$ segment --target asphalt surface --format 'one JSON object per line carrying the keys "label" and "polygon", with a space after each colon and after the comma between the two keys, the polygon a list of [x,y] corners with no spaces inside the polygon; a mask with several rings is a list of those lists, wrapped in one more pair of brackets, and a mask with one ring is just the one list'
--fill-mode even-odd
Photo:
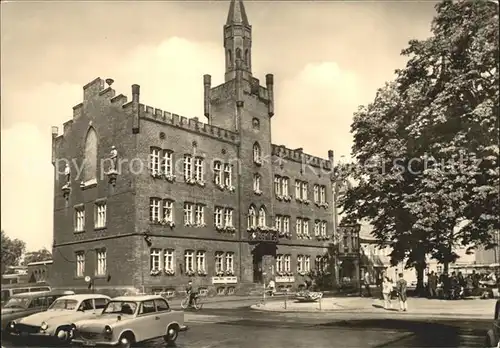
{"label": "asphalt surface", "polygon": [[[207,303],[200,312],[186,312],[185,317],[189,330],[180,334],[175,347],[180,348],[254,348],[262,347],[287,348],[378,347],[447,347],[466,348],[483,347],[485,331],[491,327],[491,321],[477,320],[468,320],[462,317],[456,320],[434,321],[430,319],[412,318],[410,312],[406,318],[399,316],[366,320],[361,313],[352,314],[349,318],[345,313],[336,320],[321,318],[321,315],[299,315],[292,313],[274,313],[249,310],[250,305],[255,304],[255,300],[220,303]],[[167,347],[161,339],[141,344],[144,347]],[[2,342],[2,347],[9,348],[14,346],[8,342]]]}

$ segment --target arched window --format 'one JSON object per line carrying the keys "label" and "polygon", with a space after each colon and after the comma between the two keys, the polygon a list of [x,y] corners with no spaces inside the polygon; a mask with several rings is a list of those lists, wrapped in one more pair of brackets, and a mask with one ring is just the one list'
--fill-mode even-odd
{"label": "arched window", "polygon": [[232,52],[230,49],[226,52],[228,52],[227,55],[227,60],[229,65],[231,66],[232,64]]}
{"label": "arched window", "polygon": [[236,50],[236,59],[241,59],[242,57],[241,50],[242,49],[238,48]]}
{"label": "arched window", "polygon": [[248,213],[248,228],[253,228],[257,226],[257,220],[256,211],[254,206],[250,206]]}
{"label": "arched window", "polygon": [[258,222],[258,226],[261,227],[265,227],[266,225],[266,211],[264,207],[262,207],[259,209]]}
{"label": "arched window", "polygon": [[248,68],[249,65],[249,51],[247,48],[245,51],[245,63]]}
{"label": "arched window", "polygon": [[85,148],[83,170],[83,181],[85,182],[97,178],[97,135],[95,130],[91,127],[88,131],[86,136],[85,143]]}
{"label": "arched window", "polygon": [[261,150],[260,145],[256,142],[253,146],[253,159],[256,164],[261,164]]}

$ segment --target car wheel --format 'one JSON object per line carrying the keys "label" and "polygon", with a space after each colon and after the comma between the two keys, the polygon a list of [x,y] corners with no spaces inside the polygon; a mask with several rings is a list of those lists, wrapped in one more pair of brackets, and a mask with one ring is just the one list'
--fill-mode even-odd
{"label": "car wheel", "polygon": [[60,342],[69,342],[71,339],[70,331],[63,329],[58,329],[55,335]]}
{"label": "car wheel", "polygon": [[178,336],[179,331],[179,327],[176,325],[172,325],[167,328],[167,333],[164,337],[165,342],[168,343],[174,343],[176,340]]}
{"label": "car wheel", "polygon": [[128,335],[123,335],[119,340],[118,347],[123,348],[131,348],[132,346],[133,341],[132,340]]}

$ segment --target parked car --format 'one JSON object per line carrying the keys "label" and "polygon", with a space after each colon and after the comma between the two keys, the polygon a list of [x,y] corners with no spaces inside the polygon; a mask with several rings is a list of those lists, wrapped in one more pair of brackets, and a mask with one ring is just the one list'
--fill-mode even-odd
{"label": "parked car", "polygon": [[71,291],[54,290],[48,291],[24,293],[13,295],[1,310],[1,330],[5,332],[9,332],[10,324],[12,321],[40,312],[44,311],[58,298],[70,294],[75,294]]}
{"label": "parked car", "polygon": [[493,327],[487,332],[485,342],[485,347],[500,347],[500,300],[496,301],[494,316]]}
{"label": "parked car", "polygon": [[188,330],[184,323],[184,312],[172,310],[167,301],[161,295],[142,295],[138,296],[123,296],[112,299],[103,310],[102,314],[93,319],[74,322],[72,335],[74,344],[86,346],[112,345],[127,348],[133,344],[161,337],[168,343],[172,343],[176,341],[179,332]]}
{"label": "parked car", "polygon": [[22,337],[27,337],[54,338],[61,342],[69,343],[71,340],[71,324],[76,321],[91,318],[101,314],[107,303],[111,300],[108,296],[97,294],[79,294],[60,297],[53,302],[47,311],[42,312],[31,315],[11,323],[10,331],[11,335]]}
{"label": "parked car", "polygon": [[12,296],[20,293],[35,292],[46,291],[50,291],[52,290],[50,286],[46,284],[41,284],[37,283],[36,285],[22,284],[14,284],[2,285],[1,292],[1,303],[2,307]]}

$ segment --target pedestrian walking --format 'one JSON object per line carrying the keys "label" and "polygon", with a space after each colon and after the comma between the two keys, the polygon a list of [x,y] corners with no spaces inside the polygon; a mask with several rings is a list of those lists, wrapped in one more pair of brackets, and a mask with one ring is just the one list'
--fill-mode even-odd
{"label": "pedestrian walking", "polygon": [[398,295],[400,307],[401,312],[402,311],[407,311],[407,282],[403,277],[403,273],[399,273],[399,278],[396,284],[396,288]]}
{"label": "pedestrian walking", "polygon": [[370,282],[370,275],[368,271],[367,270],[364,276],[364,282],[366,294],[369,297],[371,297]]}
{"label": "pedestrian walking", "polygon": [[386,276],[383,281],[382,286],[382,291],[384,302],[384,309],[392,309],[391,296],[392,291],[393,293],[393,285],[391,280]]}
{"label": "pedestrian walking", "polygon": [[428,284],[429,296],[430,298],[434,298],[437,297],[437,286],[438,280],[436,275],[433,270],[428,276]]}

